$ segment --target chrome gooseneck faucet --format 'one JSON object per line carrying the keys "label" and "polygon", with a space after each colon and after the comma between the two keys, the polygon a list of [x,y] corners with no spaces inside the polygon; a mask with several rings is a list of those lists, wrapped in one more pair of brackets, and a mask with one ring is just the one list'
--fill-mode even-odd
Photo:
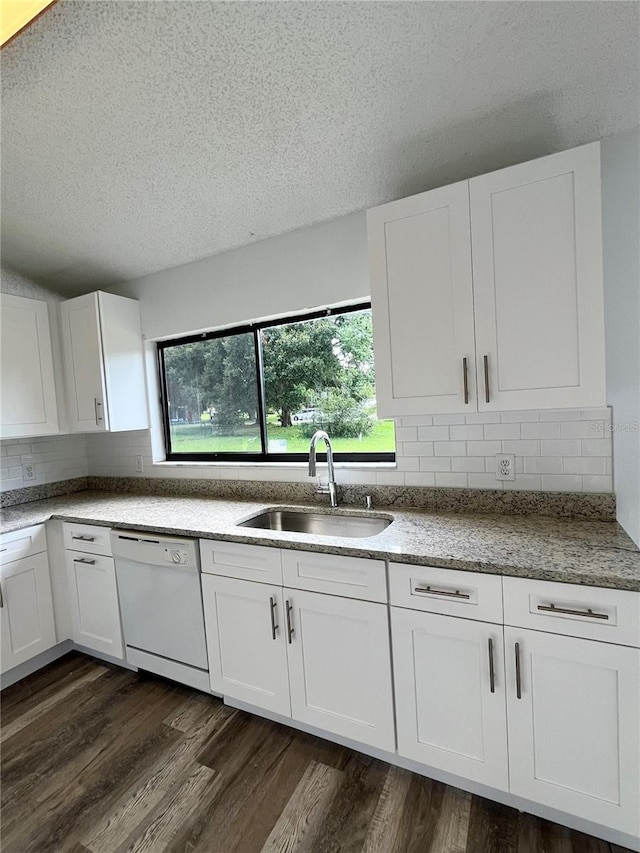
{"label": "chrome gooseneck faucet", "polygon": [[326,448],[328,471],[328,481],[327,486],[318,485],[317,494],[328,494],[330,498],[330,507],[338,507],[337,492],[333,459],[333,451],[330,439],[327,433],[322,430],[318,430],[314,434],[311,440],[309,454],[309,477],[316,477],[316,445],[319,440],[323,440],[325,444]]}

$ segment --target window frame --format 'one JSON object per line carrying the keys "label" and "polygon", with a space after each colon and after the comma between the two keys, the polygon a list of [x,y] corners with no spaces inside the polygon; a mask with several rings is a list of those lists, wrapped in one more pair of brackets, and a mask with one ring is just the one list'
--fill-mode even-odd
{"label": "window frame", "polygon": [[[227,462],[236,463],[240,462],[265,464],[307,462],[309,453],[269,453],[265,400],[265,390],[262,347],[260,333],[263,329],[371,309],[371,301],[347,306],[330,307],[276,319],[252,322],[228,328],[174,338],[157,342],[157,367],[159,379],[161,415],[166,462],[207,462],[214,463]],[[215,452],[176,452],[171,449],[171,437],[165,363],[165,350],[175,346],[243,334],[252,333],[256,360],[256,372],[259,424],[262,453]],[[387,452],[334,452],[334,462],[339,463],[396,463],[396,450]],[[318,453],[318,461],[326,461],[326,453]]]}

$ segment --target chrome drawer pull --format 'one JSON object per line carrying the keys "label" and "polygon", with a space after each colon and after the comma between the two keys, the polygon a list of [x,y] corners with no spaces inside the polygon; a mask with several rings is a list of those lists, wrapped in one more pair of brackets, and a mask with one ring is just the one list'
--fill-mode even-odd
{"label": "chrome drawer pull", "polygon": [[489,674],[490,680],[490,692],[495,694],[495,672],[494,668],[493,647],[493,641],[491,637],[488,640]]}
{"label": "chrome drawer pull", "polygon": [[463,593],[458,590],[453,591],[435,589],[429,586],[425,587],[415,587],[413,592],[418,593],[429,594],[468,600],[470,598],[470,594]]}
{"label": "chrome drawer pull", "polygon": [[293,608],[289,601],[290,600],[286,600],[285,605],[286,626],[287,626],[288,643],[292,645],[292,637],[296,630],[292,627],[291,613]]}
{"label": "chrome drawer pull", "polygon": [[3,608],[4,608],[4,597],[3,595],[1,581],[0,584],[0,609]]}
{"label": "chrome drawer pull", "polygon": [[93,542],[95,541],[95,537],[90,536],[86,535],[73,535],[71,536],[72,540],[89,542]]}
{"label": "chrome drawer pull", "polygon": [[489,377],[489,371],[488,356],[484,355],[483,359],[484,371],[485,397],[485,402],[488,403],[490,402]]}
{"label": "chrome drawer pull", "polygon": [[538,612],[539,611],[586,617],[604,620],[609,620],[609,615],[607,614],[595,612],[589,608],[586,610],[580,610],[558,607],[552,603],[548,605],[537,605]]}
{"label": "chrome drawer pull", "polygon": [[469,403],[469,397],[468,374],[468,362],[466,357],[462,358],[463,366],[463,381],[464,401],[465,405]]}
{"label": "chrome drawer pull", "polygon": [[278,623],[276,621],[276,613],[277,603],[272,596],[270,598],[270,606],[271,628],[272,639],[276,641],[276,633],[279,627]]}
{"label": "chrome drawer pull", "polygon": [[78,563],[90,565],[94,565],[96,564],[96,560],[94,559],[82,558],[74,558],[73,562]]}
{"label": "chrome drawer pull", "polygon": [[515,665],[516,687],[516,695],[518,700],[522,699],[521,682],[520,655],[520,645],[517,641],[515,644]]}

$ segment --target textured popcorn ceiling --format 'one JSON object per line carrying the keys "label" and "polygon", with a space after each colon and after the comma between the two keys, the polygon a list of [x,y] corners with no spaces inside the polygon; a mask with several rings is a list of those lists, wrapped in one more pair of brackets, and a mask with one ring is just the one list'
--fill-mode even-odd
{"label": "textured popcorn ceiling", "polygon": [[638,37],[640,5],[634,2],[259,2],[62,0],[2,52],[2,179],[3,263],[45,284],[74,293],[159,270],[418,191],[605,136],[638,123],[639,79]]}

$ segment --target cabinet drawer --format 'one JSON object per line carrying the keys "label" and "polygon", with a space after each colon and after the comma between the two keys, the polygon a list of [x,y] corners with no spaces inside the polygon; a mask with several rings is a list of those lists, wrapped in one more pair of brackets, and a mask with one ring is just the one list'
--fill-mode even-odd
{"label": "cabinet drawer", "polygon": [[110,537],[110,528],[99,526],[64,522],[63,527],[64,547],[68,549],[106,556],[112,556]]}
{"label": "cabinet drawer", "polygon": [[387,602],[387,592],[385,566],[385,561],[313,552],[282,550],[282,559],[284,584],[289,587],[376,602]]}
{"label": "cabinet drawer", "polygon": [[41,524],[4,534],[0,538],[0,565],[32,555],[45,552],[47,548],[45,525]]}
{"label": "cabinet drawer", "polygon": [[282,570],[280,549],[240,543],[200,539],[201,571],[205,573],[278,585],[282,585]]}
{"label": "cabinet drawer", "polygon": [[503,612],[502,605],[502,580],[500,576],[431,567],[389,563],[390,601],[392,605],[430,612],[467,618],[487,622],[502,623]]}
{"label": "cabinet drawer", "polygon": [[504,590],[505,624],[513,626],[636,647],[640,647],[640,593],[628,591],[516,578],[504,577]]}

